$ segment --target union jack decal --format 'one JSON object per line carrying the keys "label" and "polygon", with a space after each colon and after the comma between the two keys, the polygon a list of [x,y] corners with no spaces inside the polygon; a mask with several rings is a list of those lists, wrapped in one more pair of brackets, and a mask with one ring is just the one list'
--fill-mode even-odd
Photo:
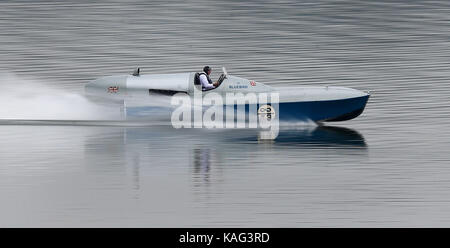
{"label": "union jack decal", "polygon": [[119,87],[117,86],[110,86],[108,89],[108,93],[117,93],[119,91]]}

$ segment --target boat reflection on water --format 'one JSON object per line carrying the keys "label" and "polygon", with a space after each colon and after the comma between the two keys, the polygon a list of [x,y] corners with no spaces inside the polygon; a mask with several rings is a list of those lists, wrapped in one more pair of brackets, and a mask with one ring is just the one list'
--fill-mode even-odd
{"label": "boat reflection on water", "polygon": [[258,140],[256,135],[237,138],[237,141],[257,141],[260,143],[270,143],[279,146],[285,145],[298,146],[318,146],[322,147],[327,146],[333,147],[334,146],[338,146],[352,148],[366,148],[367,145],[363,136],[355,130],[349,128],[333,126],[316,126],[312,127],[309,126],[292,129],[294,128],[285,128],[280,130],[276,139],[274,140]]}
{"label": "boat reflection on water", "polygon": [[122,173],[125,169],[132,179],[135,189],[140,189],[141,173],[155,173],[163,175],[180,174],[187,168],[195,186],[203,186],[223,181],[225,174],[238,172],[237,168],[253,168],[260,166],[294,165],[307,162],[320,162],[341,159],[358,161],[367,157],[367,145],[363,136],[355,130],[341,127],[321,126],[281,129],[275,141],[258,140],[258,131],[250,129],[175,129],[165,126],[153,126],[151,127],[93,127],[94,133],[86,139],[85,152],[85,159],[89,160],[98,167],[103,164],[110,170],[115,168]]}

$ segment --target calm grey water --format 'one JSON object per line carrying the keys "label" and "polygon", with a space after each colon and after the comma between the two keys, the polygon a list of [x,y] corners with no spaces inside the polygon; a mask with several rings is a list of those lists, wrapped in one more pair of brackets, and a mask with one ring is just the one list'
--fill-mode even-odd
{"label": "calm grey water", "polygon": [[144,73],[198,71],[206,64],[214,67],[213,76],[218,77],[220,66],[226,66],[229,73],[272,85],[336,85],[371,91],[372,95],[365,112],[354,120],[317,127],[306,122],[284,128],[274,142],[258,142],[253,130],[178,130],[158,125],[137,126],[70,124],[50,121],[33,125],[0,125],[0,227],[208,227],[212,226],[271,227],[450,227],[450,68],[450,5],[448,1],[376,1],[245,1],[169,1],[2,1],[0,5],[0,118],[91,119],[102,116],[106,111],[95,109],[80,96],[85,82],[104,75],[129,73],[139,65]]}

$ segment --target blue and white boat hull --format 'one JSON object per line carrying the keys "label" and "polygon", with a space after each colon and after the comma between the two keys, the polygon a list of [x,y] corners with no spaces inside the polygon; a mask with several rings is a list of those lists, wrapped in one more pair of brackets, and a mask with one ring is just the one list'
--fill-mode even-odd
{"label": "blue and white boat hull", "polygon": [[363,112],[370,96],[369,94],[355,89],[340,87],[302,87],[294,89],[279,89],[280,94],[279,113],[279,120],[311,120],[317,122],[344,121],[355,118]]}
{"label": "blue and white boat hull", "polygon": [[[294,102],[283,102],[279,103],[278,109],[279,121],[305,121],[324,122],[343,121],[352,119],[358,117],[364,110],[369,98],[369,95],[354,98],[331,100],[314,101]],[[164,119],[170,119],[170,114],[175,108],[171,108],[150,106],[126,106],[126,118],[131,119],[135,119],[158,116],[165,117]],[[249,105],[245,105],[246,115],[249,111]],[[239,109],[235,104],[234,109]],[[205,110],[210,107],[205,107],[204,110]],[[224,106],[224,112],[227,110]]]}

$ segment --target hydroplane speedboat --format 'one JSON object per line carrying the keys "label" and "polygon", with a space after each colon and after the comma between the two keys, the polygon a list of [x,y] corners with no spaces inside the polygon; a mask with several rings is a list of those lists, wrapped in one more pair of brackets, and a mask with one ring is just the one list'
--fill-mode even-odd
{"label": "hydroplane speedboat", "polygon": [[105,99],[122,104],[126,118],[151,116],[157,110],[174,108],[166,103],[159,105],[153,103],[161,101],[161,97],[174,95],[178,93],[192,97],[196,94],[204,95],[213,92],[224,96],[228,93],[271,93],[278,93],[279,97],[278,113],[275,113],[280,121],[302,121],[309,120],[317,122],[343,121],[353,119],[362,113],[370,96],[369,92],[365,92],[350,88],[329,86],[317,87],[296,86],[286,87],[273,87],[244,78],[228,75],[224,67],[219,80],[221,84],[212,90],[204,91],[196,80],[196,72],[185,73],[141,75],[138,67],[131,75],[106,76],[89,82],[85,87],[87,95],[96,99]]}

